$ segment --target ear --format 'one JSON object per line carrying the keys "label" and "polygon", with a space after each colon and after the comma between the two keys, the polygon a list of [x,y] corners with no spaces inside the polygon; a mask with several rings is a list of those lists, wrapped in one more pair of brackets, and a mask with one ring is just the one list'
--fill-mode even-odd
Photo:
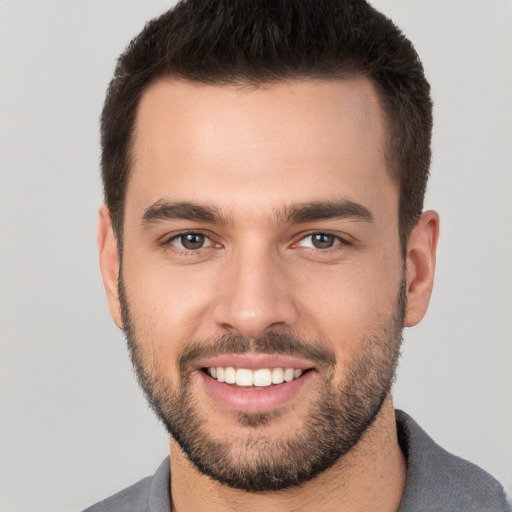
{"label": "ear", "polygon": [[424,316],[427,310],[432,290],[435,270],[437,244],[439,236],[439,215],[433,211],[425,211],[410,234],[407,246],[406,265],[406,282],[407,308],[403,326],[410,327],[419,323]]}
{"label": "ear", "polygon": [[119,328],[123,327],[121,316],[121,308],[119,299],[118,280],[120,265],[119,255],[116,240],[114,235],[110,213],[108,208],[104,203],[99,210],[99,218],[97,236],[97,241],[99,253],[100,268],[111,315],[115,323]]}

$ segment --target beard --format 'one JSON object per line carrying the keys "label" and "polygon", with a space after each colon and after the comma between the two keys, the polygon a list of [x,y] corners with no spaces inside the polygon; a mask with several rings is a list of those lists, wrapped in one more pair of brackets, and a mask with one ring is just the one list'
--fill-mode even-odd
{"label": "beard", "polygon": [[[168,369],[158,369],[157,355],[146,353],[144,345],[138,342],[121,274],[119,281],[119,293],[125,335],[138,380],[151,407],[191,463],[203,474],[227,486],[249,492],[264,492],[284,490],[311,480],[335,464],[343,465],[343,459],[369,431],[391,390],[400,353],[403,323],[406,306],[405,279],[401,284],[394,313],[383,326],[359,341],[360,352],[344,370],[345,375],[341,383],[334,383],[337,361],[336,354],[319,341],[304,340],[289,333],[271,332],[259,338],[250,339],[234,334],[227,334],[217,339],[191,341],[178,356],[179,386],[168,379]],[[276,439],[262,433],[262,429],[276,421],[285,412],[278,410],[256,413],[237,412],[235,417],[243,433],[237,438],[214,439],[206,427],[208,417],[195,400],[192,383],[193,364],[197,359],[231,353],[244,354],[252,352],[289,355],[314,361],[316,369],[320,374],[317,392],[317,400],[308,404],[308,413],[303,425],[287,438]]]}

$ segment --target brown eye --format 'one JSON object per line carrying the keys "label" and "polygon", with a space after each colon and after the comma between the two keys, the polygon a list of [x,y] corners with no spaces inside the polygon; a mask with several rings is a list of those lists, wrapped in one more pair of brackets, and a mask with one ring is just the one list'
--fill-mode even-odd
{"label": "brown eye", "polygon": [[337,237],[333,235],[322,233],[317,233],[312,235],[311,236],[311,242],[312,246],[318,249],[326,249],[334,246],[337,241]]}
{"label": "brown eye", "polygon": [[302,247],[312,249],[326,250],[338,245],[347,243],[343,239],[336,235],[321,232],[317,232],[308,235],[301,239],[297,246],[298,247]]}
{"label": "brown eye", "polygon": [[209,239],[205,235],[198,233],[187,233],[178,236],[171,240],[171,244],[176,246],[181,249],[190,250],[197,250],[202,248],[206,246]]}
{"label": "brown eye", "polygon": [[197,249],[203,247],[205,239],[204,235],[198,234],[188,234],[182,237],[182,243],[183,247],[190,250]]}

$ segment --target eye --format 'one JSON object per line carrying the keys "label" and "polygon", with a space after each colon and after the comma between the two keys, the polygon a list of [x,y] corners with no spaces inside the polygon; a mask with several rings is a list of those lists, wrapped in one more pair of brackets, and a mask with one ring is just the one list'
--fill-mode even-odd
{"label": "eye", "polygon": [[180,249],[188,251],[192,251],[215,245],[206,235],[199,233],[190,232],[181,234],[174,237],[169,241],[170,244]]}
{"label": "eye", "polygon": [[303,237],[297,245],[304,247],[318,249],[328,249],[334,246],[339,245],[342,241],[339,237],[328,233],[314,233]]}

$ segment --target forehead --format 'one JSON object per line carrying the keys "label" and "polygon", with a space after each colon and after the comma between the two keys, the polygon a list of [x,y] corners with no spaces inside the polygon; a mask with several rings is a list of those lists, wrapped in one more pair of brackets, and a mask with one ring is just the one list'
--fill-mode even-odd
{"label": "forehead", "polygon": [[373,84],[366,78],[344,80],[314,80],[286,81],[258,86],[214,86],[160,78],[143,93],[138,109],[133,150],[133,163],[127,193],[127,206],[132,200],[138,208],[144,208],[161,199],[201,201],[211,203],[221,203],[224,209],[248,207],[253,204],[276,209],[286,203],[310,201],[342,196],[359,202],[376,203],[381,195],[391,195],[396,200],[396,188],[387,171],[384,152],[385,126],[384,116]]}

